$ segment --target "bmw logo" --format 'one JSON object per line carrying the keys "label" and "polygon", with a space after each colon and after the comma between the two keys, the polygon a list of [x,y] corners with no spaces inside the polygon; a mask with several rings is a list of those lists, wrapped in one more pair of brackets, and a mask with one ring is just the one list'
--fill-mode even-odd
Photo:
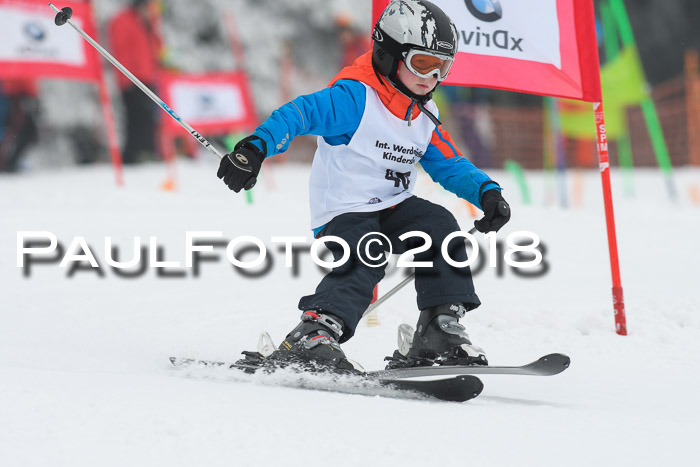
{"label": "bmw logo", "polygon": [[44,29],[37,23],[30,22],[25,24],[23,29],[25,33],[28,37],[34,41],[39,42],[45,39],[46,33]]}
{"label": "bmw logo", "polygon": [[486,22],[494,22],[502,18],[502,7],[499,0],[465,0],[465,3],[470,13],[479,20]]}
{"label": "bmw logo", "polygon": [[200,108],[207,109],[212,107],[214,102],[214,101],[213,97],[209,94],[203,93],[199,95]]}

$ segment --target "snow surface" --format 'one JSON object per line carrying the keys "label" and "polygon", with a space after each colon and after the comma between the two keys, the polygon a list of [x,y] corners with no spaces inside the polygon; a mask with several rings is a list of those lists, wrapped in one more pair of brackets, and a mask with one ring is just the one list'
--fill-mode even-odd
{"label": "snow surface", "polygon": [[[556,350],[572,357],[571,369],[553,378],[482,376],[486,388],[479,398],[464,404],[392,399],[283,388],[239,381],[223,372],[201,380],[171,370],[169,355],[234,360],[243,349],[254,349],[259,331],[268,330],[277,343],[298,320],[297,300],[312,291],[322,275],[304,254],[299,277],[294,278],[270,239],[274,236],[306,236],[309,240],[306,178],[309,167],[290,164],[267,165],[251,206],[215,178],[216,160],[206,159],[178,164],[179,191],[161,191],[166,169],[156,164],[126,169],[126,188],[117,188],[109,167],[65,168],[0,178],[0,385],[0,466],[249,465],[337,465],[544,466],[697,465],[696,437],[700,429],[700,326],[698,281],[700,206],[692,204],[687,189],[700,185],[700,170],[676,170],[680,201],[671,203],[657,170],[636,171],[636,197],[623,197],[619,173],[612,173],[621,267],[630,336],[622,337],[614,333],[610,274],[599,176],[596,172],[568,173],[569,186],[583,185],[581,205],[563,209],[550,201],[557,187],[548,174],[528,172],[534,203],[523,205],[514,181],[503,171],[491,173],[505,188],[514,216],[498,238],[520,229],[541,235],[550,269],[542,278],[524,279],[507,270],[501,278],[488,268],[474,278],[483,305],[464,320],[473,341],[486,349],[493,364],[523,364]],[[243,235],[257,236],[268,246],[275,265],[264,279],[246,279],[232,269],[217,248],[221,261],[203,264],[199,279],[184,268],[186,278],[161,278],[150,268],[138,279],[119,278],[105,265],[104,238],[110,235],[124,258],[132,254],[133,237],[156,236],[167,260],[185,262],[185,231],[222,231],[226,240]],[[72,278],[56,263],[34,265],[29,278],[16,266],[18,230],[52,231],[66,248],[75,236],[85,236],[105,275],[79,269]],[[402,322],[414,323],[417,316],[413,287],[407,287],[381,307],[378,327],[362,323],[355,338],[343,346],[347,354],[371,369],[382,368],[382,358],[394,350],[396,326]],[[463,203],[430,182],[423,173],[417,192],[453,210],[465,231],[473,223]],[[380,286],[380,294],[402,278],[394,272]]]}

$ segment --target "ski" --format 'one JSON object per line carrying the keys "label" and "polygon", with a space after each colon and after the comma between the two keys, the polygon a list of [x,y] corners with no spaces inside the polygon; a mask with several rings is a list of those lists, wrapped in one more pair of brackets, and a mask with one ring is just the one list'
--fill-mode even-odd
{"label": "ski", "polygon": [[444,401],[459,402],[464,402],[478,396],[482,391],[484,387],[482,382],[478,377],[471,375],[461,375],[444,379],[431,380],[385,379],[378,379],[382,385],[399,390],[415,392]]}
{"label": "ski", "polygon": [[382,370],[369,372],[367,376],[383,379],[399,379],[433,376],[482,375],[516,375],[549,376],[559,374],[568,368],[570,364],[570,358],[564,354],[554,353],[542,357],[535,361],[525,365],[519,366],[482,366],[478,365],[462,366],[422,366]]}
{"label": "ski", "polygon": [[483,384],[478,377],[471,375],[451,375],[429,380],[416,380],[409,377],[394,378],[390,376],[375,375],[376,372],[357,374],[350,373],[312,372],[269,367],[249,364],[184,358],[170,357],[171,365],[177,369],[218,368],[235,370],[239,375],[250,377],[246,380],[252,382],[251,375],[263,375],[262,380],[255,377],[255,381],[266,381],[276,385],[306,389],[375,396],[398,398],[419,399],[432,398],[444,401],[457,402],[465,402],[478,396],[483,389]]}

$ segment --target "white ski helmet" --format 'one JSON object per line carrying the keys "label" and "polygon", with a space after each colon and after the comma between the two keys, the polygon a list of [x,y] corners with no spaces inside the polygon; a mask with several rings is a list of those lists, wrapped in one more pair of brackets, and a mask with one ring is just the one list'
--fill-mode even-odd
{"label": "white ski helmet", "polygon": [[[390,80],[403,92],[407,91],[397,78],[398,67],[402,60],[408,65],[409,53],[426,53],[443,59],[444,63],[441,69],[433,69],[429,74],[436,73],[439,82],[446,77],[458,48],[458,38],[456,26],[439,7],[426,0],[393,0],[385,9],[374,27],[373,36],[373,64],[376,70]],[[407,67],[417,75],[420,71]]]}

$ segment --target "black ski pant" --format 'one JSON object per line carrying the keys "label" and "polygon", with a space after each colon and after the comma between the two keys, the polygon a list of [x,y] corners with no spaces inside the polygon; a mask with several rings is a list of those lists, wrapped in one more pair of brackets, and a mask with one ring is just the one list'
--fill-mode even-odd
{"label": "black ski pant", "polygon": [[[417,294],[417,305],[419,310],[444,304],[461,303],[469,310],[479,307],[480,302],[474,290],[470,268],[453,268],[445,260],[441,252],[442,241],[451,233],[460,230],[457,221],[446,208],[414,196],[391,208],[373,212],[356,212],[342,214],[331,220],[321,232],[322,236],[338,236],[350,245],[350,257],[343,265],[334,269],[324,277],[313,295],[302,297],[299,303],[300,310],[326,311],[342,319],[345,324],[344,333],[339,342],[347,341],[354,334],[356,327],[372,299],[374,286],[385,276],[385,266],[373,267],[364,264],[357,255],[357,247],[362,237],[371,232],[379,232],[387,236],[392,245],[393,253],[400,253],[424,245],[424,239],[412,237],[403,241],[398,239],[402,234],[413,231],[426,232],[432,239],[432,246],[424,252],[415,254],[413,261],[432,261],[432,267],[416,267],[415,287]],[[457,237],[450,242],[448,251],[453,261],[462,262],[467,260],[467,253],[463,238]],[[368,248],[370,257],[380,257],[385,249],[376,242],[367,245],[365,238],[361,244],[361,252]],[[330,241],[325,246],[332,252],[335,262],[343,257],[343,247],[337,243]],[[363,253],[364,262],[371,263]]]}
{"label": "black ski pant", "polygon": [[148,96],[135,86],[131,86],[122,91],[122,96],[125,110],[126,130],[126,143],[123,152],[123,162],[126,164],[131,164],[151,159],[155,159],[156,117],[156,109]]}
{"label": "black ski pant", "polygon": [[27,148],[33,143],[38,142],[38,128],[35,117],[38,113],[38,103],[36,98],[24,94],[10,96],[9,103],[10,110],[9,119],[7,126],[2,133],[3,137],[0,140],[0,171],[15,172],[20,168],[20,162]]}

